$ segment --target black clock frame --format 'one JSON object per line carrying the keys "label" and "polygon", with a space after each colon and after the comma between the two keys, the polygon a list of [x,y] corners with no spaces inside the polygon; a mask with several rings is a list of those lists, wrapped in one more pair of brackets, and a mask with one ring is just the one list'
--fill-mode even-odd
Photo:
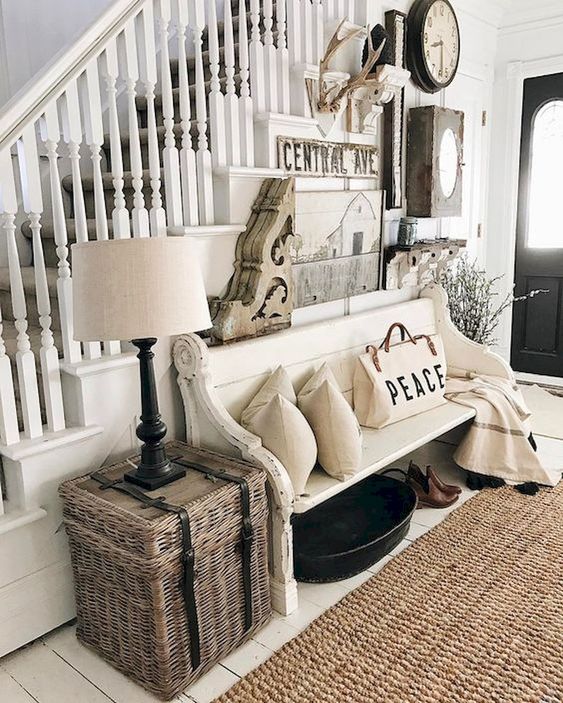
{"label": "black clock frame", "polygon": [[458,41],[458,50],[456,64],[449,79],[443,83],[439,83],[433,78],[425,57],[423,39],[425,20],[432,7],[438,0],[416,0],[409,13],[407,21],[407,65],[416,84],[427,93],[435,93],[451,84],[457,73],[461,51],[461,39],[459,25],[455,11],[449,0],[441,0],[451,9],[456,25]]}

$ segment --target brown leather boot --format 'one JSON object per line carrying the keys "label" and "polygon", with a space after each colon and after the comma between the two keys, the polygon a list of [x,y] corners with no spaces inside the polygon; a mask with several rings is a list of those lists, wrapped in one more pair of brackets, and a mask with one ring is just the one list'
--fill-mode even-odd
{"label": "brown leather boot", "polygon": [[431,481],[425,476],[417,465],[411,461],[407,475],[407,483],[412,487],[416,494],[418,499],[419,507],[445,508],[454,504],[458,499],[458,495],[448,495],[441,491],[433,481]]}
{"label": "brown leather boot", "polygon": [[446,494],[456,495],[460,494],[462,489],[458,485],[447,484],[443,482],[433,468],[429,465],[426,467],[428,479],[436,484],[441,491]]}

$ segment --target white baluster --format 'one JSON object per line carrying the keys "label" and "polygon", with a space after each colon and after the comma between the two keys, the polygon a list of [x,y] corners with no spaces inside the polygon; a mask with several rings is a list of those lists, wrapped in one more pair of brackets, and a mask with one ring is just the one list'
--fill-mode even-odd
{"label": "white baluster", "polygon": [[196,156],[191,135],[191,101],[188,70],[187,65],[186,40],[186,30],[189,22],[187,0],[177,0],[177,9],[178,67],[180,98],[180,111],[182,138],[180,154],[180,165],[184,224],[188,226],[199,225],[197,185]]}
{"label": "white baluster", "polygon": [[250,95],[248,34],[247,19],[246,0],[239,0],[239,66],[241,81],[239,104],[241,142],[241,159],[242,165],[250,167],[254,166],[254,133],[253,110],[253,101]]}
{"label": "white baluster", "polygon": [[226,83],[225,106],[225,116],[227,132],[228,161],[229,165],[237,166],[241,165],[240,148],[239,104],[235,86],[235,55],[233,25],[231,1],[227,0],[224,4],[224,47]]}
{"label": "white baluster", "polygon": [[278,108],[278,70],[277,53],[273,37],[273,4],[272,0],[263,0],[264,43],[264,51],[266,91],[266,110],[273,112],[277,112]]}
{"label": "white baluster", "polygon": [[[10,360],[6,353],[6,349],[3,337],[3,324],[0,310],[0,440],[3,445],[8,445],[18,442],[20,438],[19,432],[12,371]],[[0,489],[0,516],[3,511],[2,503],[1,486]]]}
{"label": "white baluster", "polygon": [[80,343],[75,341],[73,335],[73,308],[71,271],[68,259],[69,252],[66,222],[58,163],[58,155],[57,151],[60,140],[60,129],[56,103],[52,102],[46,110],[44,120],[42,124],[42,136],[46,147],[49,164],[50,187],[54,237],[58,259],[58,269],[57,290],[64,359],[68,363],[77,363],[82,359]]}
{"label": "white baluster", "polygon": [[209,115],[212,159],[214,166],[227,166],[227,146],[225,116],[225,101],[221,88],[219,76],[220,70],[220,58],[216,2],[208,2],[208,38],[210,78],[209,109]]}
{"label": "white baluster", "polygon": [[302,41],[304,42],[303,53],[304,61],[308,64],[314,64],[313,17],[313,7],[310,0],[302,0]]}
{"label": "white baluster", "polygon": [[[72,173],[73,193],[73,204],[76,240],[78,242],[88,242],[88,230],[80,166],[80,144],[82,140],[82,130],[79,101],[76,80],[73,80],[67,87],[63,104],[62,116],[63,128],[63,136],[68,145]],[[101,347],[99,342],[84,342],[83,346],[85,359],[95,359],[101,357]]]}
{"label": "white baluster", "polygon": [[16,365],[25,436],[29,438],[41,437],[43,433],[35,357],[32,350],[28,333],[27,310],[23,281],[15,235],[15,219],[18,208],[10,150],[7,149],[0,153],[0,167],[2,194],[2,207],[3,211],[2,222],[6,238],[10,285],[11,303],[17,335]]}
{"label": "white baluster", "polygon": [[355,23],[356,19],[355,2],[355,0],[348,0],[348,6],[346,14],[351,23]]}
{"label": "white baluster", "polygon": [[106,47],[104,54],[104,70],[108,103],[111,165],[112,177],[114,192],[114,208],[112,212],[113,232],[115,238],[130,238],[130,222],[124,194],[124,185],[122,147],[116,96],[117,94],[116,83],[119,72],[116,43],[113,38]]}
{"label": "white baluster", "polygon": [[101,166],[101,147],[104,140],[99,80],[97,61],[93,60],[89,64],[86,70],[85,80],[81,82],[82,92],[82,102],[84,109],[84,115],[86,142],[90,147],[93,169],[96,236],[98,240],[108,240],[108,226]]}
{"label": "white baluster", "polygon": [[[97,59],[93,59],[87,67],[85,79],[82,83],[82,99],[85,127],[86,141],[90,148],[93,167],[96,240],[105,240],[109,239],[108,224],[101,166],[101,149],[104,139],[99,76]],[[105,354],[119,354],[121,350],[121,343],[115,339],[114,341],[104,341],[103,348]]]}
{"label": "white baluster", "polygon": [[294,66],[303,63],[302,41],[301,32],[301,8],[302,0],[287,0],[287,41],[291,65]]}
{"label": "white baluster", "polygon": [[255,113],[263,113],[267,110],[266,103],[266,91],[264,59],[264,47],[261,40],[260,21],[260,0],[250,0],[251,26],[250,57],[250,68],[251,92]]}
{"label": "white baluster", "polygon": [[22,137],[17,143],[20,168],[20,175],[24,209],[30,219],[30,226],[32,233],[33,263],[36,291],[36,298],[41,334],[40,359],[47,423],[48,429],[54,432],[65,429],[65,422],[59,362],[58,351],[55,345],[51,325],[51,304],[41,236],[41,216],[43,212],[43,203],[36,136],[34,124],[30,124],[24,129]]}
{"label": "white baluster", "polygon": [[278,88],[279,104],[278,111],[283,114],[290,114],[290,93],[289,70],[289,53],[287,47],[287,28],[286,23],[287,15],[286,4],[287,0],[277,0],[276,5],[276,24],[278,36],[277,41],[278,67]]}
{"label": "white baluster", "polygon": [[313,63],[316,65],[320,63],[324,53],[324,27],[323,8],[320,0],[313,0],[312,11],[312,38]]}
{"label": "white baluster", "polygon": [[324,14],[324,22],[327,23],[335,19],[336,13],[335,6],[336,0],[323,0]]}
{"label": "white baluster", "polygon": [[341,20],[347,18],[347,1],[345,0],[336,0],[338,8],[337,11],[338,19]]}
{"label": "white baluster", "polygon": [[133,237],[150,237],[149,216],[145,206],[142,157],[137,113],[136,102],[136,87],[139,77],[137,54],[137,46],[135,32],[135,19],[133,18],[126,23],[121,44],[128,105],[128,123],[130,163],[133,191],[132,225]]}
{"label": "white baluster", "polygon": [[141,79],[144,85],[147,104],[148,153],[149,165],[149,173],[151,189],[151,205],[149,213],[150,227],[152,236],[166,236],[166,214],[163,206],[161,192],[161,166],[155,108],[155,88],[157,81],[157,71],[153,3],[148,3],[144,6],[141,16],[142,20],[141,41],[139,47],[142,58],[140,58],[141,74]]}
{"label": "white baluster", "polygon": [[193,34],[193,39],[195,55],[196,112],[198,136],[198,147],[196,157],[198,180],[199,223],[208,225],[214,223],[213,185],[212,178],[212,163],[207,134],[207,114],[202,47],[203,41],[202,37],[205,26],[204,0],[190,0],[190,23]]}
{"label": "white baluster", "polygon": [[165,131],[165,140],[163,156],[167,219],[169,226],[183,226],[182,200],[179,156],[174,131],[174,106],[169,51],[169,32],[171,28],[171,15],[170,0],[159,0],[159,8],[158,23],[160,42],[162,109]]}

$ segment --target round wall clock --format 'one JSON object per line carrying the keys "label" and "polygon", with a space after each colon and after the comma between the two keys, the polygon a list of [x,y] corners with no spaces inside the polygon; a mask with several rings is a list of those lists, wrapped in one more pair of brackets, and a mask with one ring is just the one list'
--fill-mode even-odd
{"label": "round wall clock", "polygon": [[434,93],[449,85],[453,81],[458,68],[460,53],[460,32],[456,16],[452,6],[448,0],[416,0],[409,13],[407,23],[407,64],[414,80],[421,89],[429,93]]}

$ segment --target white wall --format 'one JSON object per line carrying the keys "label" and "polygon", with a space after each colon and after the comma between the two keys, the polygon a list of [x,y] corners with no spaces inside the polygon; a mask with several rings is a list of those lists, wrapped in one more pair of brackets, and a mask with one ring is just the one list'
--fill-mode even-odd
{"label": "white wall", "polygon": [[[510,292],[513,286],[516,230],[516,220],[523,83],[526,78],[563,71],[563,3],[559,0],[535,0],[533,4],[525,0],[515,0],[503,18],[499,34],[495,70],[488,228],[486,259],[488,274],[502,277],[501,289],[503,294]],[[511,311],[506,311],[498,333],[499,341],[497,349],[508,361],[510,354],[511,326]]]}
{"label": "white wall", "polygon": [[0,0],[0,61],[3,65],[0,71],[0,108],[9,98],[15,94],[60,52],[68,48],[74,41],[110,4],[112,0]]}

